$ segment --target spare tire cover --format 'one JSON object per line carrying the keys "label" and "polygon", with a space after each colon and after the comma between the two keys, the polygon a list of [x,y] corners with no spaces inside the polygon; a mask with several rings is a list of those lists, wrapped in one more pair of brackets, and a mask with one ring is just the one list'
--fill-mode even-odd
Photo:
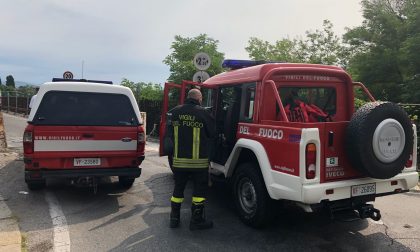
{"label": "spare tire cover", "polygon": [[402,108],[395,104],[390,102],[372,102],[364,105],[353,115],[347,129],[346,136],[346,152],[353,167],[369,177],[381,179],[391,178],[401,172],[409,158],[412,151],[414,134],[410,120],[407,114]]}

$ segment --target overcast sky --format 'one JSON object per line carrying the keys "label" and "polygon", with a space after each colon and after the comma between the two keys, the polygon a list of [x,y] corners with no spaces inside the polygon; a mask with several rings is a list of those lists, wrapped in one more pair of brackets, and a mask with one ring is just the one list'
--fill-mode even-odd
{"label": "overcast sky", "polygon": [[211,37],[220,41],[218,50],[224,53],[226,58],[235,58],[244,59],[248,58],[245,48],[250,37],[255,37],[272,42],[286,37],[291,38],[304,35],[307,30],[321,29],[324,18],[333,22],[335,32],[339,35],[343,34],[346,27],[355,27],[362,23],[360,0],[210,0],[122,0],[118,1],[102,0],[0,0],[0,77],[4,83],[7,75],[13,75],[15,80],[38,84],[48,81],[53,77],[61,77],[64,71],[69,70],[73,72],[76,78],[81,78],[82,68],[82,61],[84,61],[84,78],[111,80],[118,84],[123,77],[136,82],[141,81],[159,83],[164,83],[169,75],[169,68],[161,61],[171,52],[170,47],[175,35],[194,37],[201,33],[206,33]]}

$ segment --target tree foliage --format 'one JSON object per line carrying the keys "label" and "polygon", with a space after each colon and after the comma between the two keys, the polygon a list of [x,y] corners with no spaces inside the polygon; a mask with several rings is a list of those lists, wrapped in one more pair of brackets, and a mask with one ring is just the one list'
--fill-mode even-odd
{"label": "tree foliage", "polygon": [[15,83],[14,79],[12,75],[8,75],[6,78],[6,86],[9,87],[15,88]]}
{"label": "tree foliage", "polygon": [[192,80],[193,75],[197,71],[194,66],[193,61],[195,54],[199,52],[205,52],[211,57],[211,67],[205,71],[211,76],[215,75],[223,71],[222,67],[222,63],[224,56],[224,54],[218,51],[218,45],[219,41],[209,37],[205,34],[201,34],[193,38],[178,36],[180,35],[175,36],[175,41],[171,44],[172,53],[165,58],[162,62],[170,67],[170,75],[168,80],[175,83],[180,83],[184,80]]}
{"label": "tree foliage", "polygon": [[30,97],[36,94],[36,87],[32,85],[27,85],[23,86],[20,86],[14,90],[18,91],[17,92],[18,97],[19,96],[26,97]]}
{"label": "tree foliage", "polygon": [[251,58],[257,60],[278,61],[282,62],[301,63],[305,62],[310,63],[337,65],[346,66],[348,59],[348,49],[342,44],[341,40],[333,31],[333,25],[329,20],[324,20],[322,30],[308,31],[305,33],[306,37],[302,39],[292,39],[284,38],[272,44],[269,42],[253,37],[248,42],[248,46],[245,48]]}
{"label": "tree foliage", "polygon": [[141,82],[135,83],[129,80],[124,78],[121,83],[121,85],[127,87],[131,89],[137,101],[142,100],[151,100],[158,101],[162,100],[163,96],[163,89],[161,85],[159,84]]}
{"label": "tree foliage", "polygon": [[400,102],[412,103],[419,102],[420,92],[418,87],[420,83],[420,60],[417,55],[420,50],[420,0],[364,0],[362,3],[364,20],[361,26],[348,30],[344,37],[344,39],[355,52],[349,63],[349,70],[356,79],[365,83],[378,99]]}

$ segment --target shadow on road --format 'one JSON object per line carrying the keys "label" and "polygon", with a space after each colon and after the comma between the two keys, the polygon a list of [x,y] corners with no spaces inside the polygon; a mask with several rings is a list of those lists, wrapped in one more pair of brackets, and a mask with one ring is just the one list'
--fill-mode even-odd
{"label": "shadow on road", "polygon": [[[87,225],[85,231],[101,234],[105,231],[111,232],[116,225],[124,231],[124,224],[134,219],[136,223],[126,227],[132,229],[125,240],[118,239],[107,245],[115,246],[112,251],[270,251],[276,250],[299,251],[411,251],[408,247],[386,236],[385,226],[369,224],[368,220],[360,220],[352,222],[343,222],[331,221],[326,215],[305,213],[298,208],[289,206],[279,209],[276,216],[268,228],[257,230],[244,225],[236,215],[233,202],[228,188],[222,185],[215,186],[210,191],[207,215],[216,223],[214,229],[210,230],[190,232],[188,228],[190,212],[192,185],[188,184],[181,213],[181,227],[177,229],[168,229],[169,201],[173,187],[173,178],[170,172],[145,177],[134,187],[127,191],[120,189],[116,181],[102,180],[97,195],[93,194],[92,188],[79,188],[63,184],[62,180],[50,181],[47,190],[53,191],[60,202],[70,227],[79,224]],[[21,161],[15,161],[0,170],[0,192],[13,212],[21,219],[21,230],[27,231],[51,228],[51,221],[43,191],[22,194],[18,191],[29,192],[23,180],[23,165]],[[130,207],[122,210],[126,205]],[[136,232],[137,223],[140,224]]]}
{"label": "shadow on road", "polygon": [[[212,218],[215,223],[214,229],[210,230],[190,232],[188,228],[190,213],[189,209],[191,202],[190,197],[192,189],[191,183],[187,188],[181,214],[181,227],[177,229],[168,229],[169,207],[169,199],[171,195],[173,183],[171,174],[164,175],[156,175],[145,181],[145,185],[151,189],[154,196],[154,200],[147,212],[143,213],[144,222],[148,224],[148,228],[133,235],[117,246],[111,251],[277,251],[281,250],[292,251],[411,251],[409,248],[389,238],[385,233],[385,227],[381,226],[375,230],[371,229],[367,220],[359,220],[352,222],[342,222],[332,221],[324,214],[305,213],[298,208],[288,206],[281,208],[271,224],[267,228],[258,230],[244,225],[236,215],[230,192],[226,187],[220,185],[211,189],[209,197],[208,217]],[[159,211],[162,207],[166,207],[167,211]]]}

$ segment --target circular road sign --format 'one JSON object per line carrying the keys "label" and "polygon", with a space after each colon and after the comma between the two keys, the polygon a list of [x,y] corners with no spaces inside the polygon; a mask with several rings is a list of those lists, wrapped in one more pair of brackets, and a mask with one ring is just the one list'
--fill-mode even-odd
{"label": "circular road sign", "polygon": [[196,82],[201,83],[205,81],[210,78],[209,74],[207,72],[203,71],[197,71],[193,76],[193,81]]}
{"label": "circular road sign", "polygon": [[68,71],[67,71],[63,73],[63,78],[66,79],[73,79],[73,76],[72,72]]}
{"label": "circular road sign", "polygon": [[210,67],[211,63],[211,60],[208,54],[207,54],[203,52],[200,52],[196,54],[193,61],[195,67],[199,70],[204,71],[202,70],[206,70]]}

